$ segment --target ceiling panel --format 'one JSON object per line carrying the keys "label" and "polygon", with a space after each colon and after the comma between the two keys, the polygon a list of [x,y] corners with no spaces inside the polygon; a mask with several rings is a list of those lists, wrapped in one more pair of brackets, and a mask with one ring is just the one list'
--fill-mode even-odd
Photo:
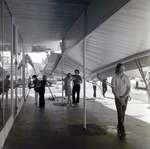
{"label": "ceiling panel", "polygon": [[60,40],[62,40],[76,21],[80,16],[88,5],[93,1],[91,0],[40,0],[6,0],[8,6],[14,19],[15,24],[18,26],[19,30],[25,45],[26,45],[27,49],[31,51],[31,45],[38,45],[45,46],[50,49],[57,50]]}

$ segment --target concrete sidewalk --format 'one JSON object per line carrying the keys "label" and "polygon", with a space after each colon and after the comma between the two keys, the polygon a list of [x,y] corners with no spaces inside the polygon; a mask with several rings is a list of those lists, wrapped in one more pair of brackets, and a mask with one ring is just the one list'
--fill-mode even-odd
{"label": "concrete sidewalk", "polygon": [[[148,98],[147,93],[145,90],[135,90],[132,86],[130,94],[131,98],[131,101],[128,102],[127,110],[126,111],[126,115],[129,115],[133,117],[148,123],[150,124],[150,106],[148,102]],[[98,89],[97,90],[97,98],[95,98],[95,101],[102,103],[105,106],[114,110],[116,110],[115,102],[114,99],[114,95],[113,95],[110,87],[108,85],[108,87],[105,98],[102,96],[102,92]],[[93,87],[88,84],[87,91],[87,99],[92,99],[93,90],[91,88]]]}
{"label": "concrete sidewalk", "polygon": [[[102,99],[94,100],[91,97],[91,100],[86,100],[86,111],[87,119],[86,117],[87,125],[87,129],[83,130],[84,127],[83,122],[83,99],[81,99],[79,104],[75,107],[67,108],[66,104],[62,105],[62,98],[57,96],[58,101],[46,100],[46,105],[44,109],[40,109],[34,105],[34,98],[30,95],[28,99],[24,105],[18,117],[15,122],[13,127],[9,134],[4,145],[3,149],[66,149],[122,149],[150,149],[150,124],[133,117],[126,115],[125,122],[125,126],[127,135],[125,140],[120,140],[120,139],[116,132],[117,118],[117,114],[115,110],[107,107],[106,104],[114,107],[112,99],[107,99],[107,101]],[[112,106],[110,103],[112,100]],[[106,102],[101,102],[99,101],[105,101]]]}
{"label": "concrete sidewalk", "polygon": [[[131,101],[128,102],[128,106],[126,112],[127,115],[133,116],[133,117],[148,123],[150,124],[150,106],[148,102],[148,97],[146,91],[142,90],[135,90],[133,87],[131,90]],[[88,84],[87,87],[86,96],[87,94],[86,99],[89,99],[94,100],[101,103],[105,106],[114,110],[116,110],[116,108],[114,100],[114,95],[113,95],[110,87],[108,87],[105,98],[102,96],[102,92],[98,87],[97,90],[97,98],[94,99],[93,96],[93,89],[91,84]],[[52,91],[54,95],[58,96],[62,96],[61,90],[61,86],[57,87],[59,88],[51,88]],[[45,97],[47,98],[51,97],[51,93],[50,95],[48,88],[46,88],[46,92]],[[30,93],[30,97],[31,95],[34,99],[34,91],[33,89]],[[81,88],[81,93],[80,95],[83,99],[83,92]],[[64,104],[66,102],[68,102],[64,100]],[[59,101],[62,102],[62,100]]]}
{"label": "concrete sidewalk", "polygon": [[[133,99],[130,100],[132,101],[128,101],[127,109],[126,111],[126,115],[129,115],[137,119],[141,120],[150,124],[150,110],[148,102],[146,104],[146,102]],[[107,95],[104,99],[103,97],[95,99],[95,101],[102,103],[103,105],[114,110],[116,110],[115,101],[114,103],[114,99],[111,94],[110,96],[108,92]]]}

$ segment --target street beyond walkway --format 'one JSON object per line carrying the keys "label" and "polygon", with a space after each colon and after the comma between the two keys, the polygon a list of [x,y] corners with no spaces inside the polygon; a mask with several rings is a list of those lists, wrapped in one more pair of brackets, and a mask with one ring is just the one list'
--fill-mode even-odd
{"label": "street beyond walkway", "polygon": [[[150,110],[148,100],[147,92],[144,90],[135,90],[133,86],[131,89],[130,97],[131,95],[131,101],[128,102],[128,106],[126,112],[126,114],[131,116],[137,119],[141,120],[150,124]],[[93,98],[93,88],[91,83],[86,83],[86,99],[89,100],[93,100],[97,102],[101,103],[105,106],[111,109],[116,110],[114,99],[114,95],[113,95],[110,87],[108,85],[108,87],[105,98],[102,95],[102,91],[98,86],[97,89],[97,97],[95,98]],[[57,100],[57,97],[62,96],[62,86],[60,85],[56,86],[54,86],[50,88],[54,96],[55,94],[56,98]],[[47,98],[51,97],[51,94],[48,88],[46,86],[46,91],[45,98]],[[81,86],[81,91],[80,95],[82,99],[83,97],[83,83]],[[31,89],[30,96],[34,97],[34,91],[35,90]],[[68,101],[66,100],[61,101],[64,103],[65,103]]]}

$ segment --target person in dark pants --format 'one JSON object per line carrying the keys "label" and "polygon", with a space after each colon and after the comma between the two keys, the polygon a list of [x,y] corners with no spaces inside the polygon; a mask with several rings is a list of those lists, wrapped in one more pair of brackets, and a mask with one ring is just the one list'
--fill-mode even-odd
{"label": "person in dark pants", "polygon": [[106,85],[107,79],[104,79],[102,82],[103,95],[104,98],[105,96],[105,94],[107,90],[107,83]]}
{"label": "person in dark pants", "polygon": [[96,93],[97,81],[94,77],[92,80],[93,90],[93,97],[96,98]]}
{"label": "person in dark pants", "polygon": [[112,91],[115,97],[115,102],[117,111],[118,119],[118,126],[117,124],[118,131],[117,131],[120,135],[120,139],[124,140],[125,138],[125,134],[126,136],[124,125],[125,113],[127,106],[128,99],[130,91],[131,85],[129,78],[124,73],[125,68],[123,64],[121,63],[119,63],[116,67],[116,75],[112,78],[111,83]]}
{"label": "person in dark pants", "polygon": [[[75,75],[72,75],[73,79],[73,86],[72,97],[73,101],[73,105],[74,107],[76,103],[79,103],[80,93],[80,85],[82,82],[81,76],[79,74],[79,70],[76,69],[75,71]],[[77,98],[75,101],[75,95],[77,92]]]}
{"label": "person in dark pants", "polygon": [[9,76],[8,74],[4,80],[4,92],[6,95],[6,107],[8,104],[8,92],[11,87],[11,85],[10,87],[11,83],[9,79],[10,78],[10,74]]}
{"label": "person in dark pants", "polygon": [[41,108],[45,107],[45,97],[44,96],[45,92],[45,88],[47,77],[46,75],[43,75],[43,79],[40,81],[39,86],[39,108]]}
{"label": "person in dark pants", "polygon": [[136,81],[136,85],[135,89],[138,90],[138,81]]}

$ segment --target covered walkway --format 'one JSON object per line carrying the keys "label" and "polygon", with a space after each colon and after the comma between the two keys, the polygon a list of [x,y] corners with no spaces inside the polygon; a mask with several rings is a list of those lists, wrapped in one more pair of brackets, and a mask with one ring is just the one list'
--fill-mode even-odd
{"label": "covered walkway", "polygon": [[[64,105],[61,104],[62,98],[57,96],[57,100],[55,101],[49,100],[47,97],[45,108],[39,110],[38,106],[34,105],[34,99],[32,95],[28,95],[28,99],[25,103],[10,132],[2,149],[100,149],[98,148],[105,149],[150,149],[150,143],[149,139],[150,133],[150,124],[130,116],[126,114],[125,125],[127,135],[125,140],[120,140],[116,132],[117,118],[116,111],[112,109],[105,106],[101,102],[97,102],[97,100],[86,100],[87,108],[87,129],[83,130],[83,103],[81,99],[79,104],[75,107],[67,108],[64,101]],[[105,101],[107,102],[110,100],[106,96]]]}
{"label": "covered walkway", "polygon": [[[66,148],[84,148],[122,148],[144,148],[149,149],[149,126],[150,124],[141,120],[136,118],[136,113],[132,116],[126,116],[125,124],[127,133],[127,137],[125,141],[121,141],[116,134],[116,128],[117,122],[116,111],[104,105],[109,103],[107,97],[105,102],[98,100],[87,100],[87,129],[83,131],[83,102],[81,101],[79,105],[73,108],[67,109],[67,107],[61,104],[61,96],[58,103],[47,99],[45,109],[40,109],[34,105],[34,96],[29,95],[28,100],[24,103],[26,91],[26,80],[29,78],[28,63],[33,61],[25,60],[25,55],[36,52],[43,52],[47,53],[47,57],[42,62],[37,64],[40,74],[35,71],[34,73],[40,75],[44,73],[51,79],[51,77],[61,78],[69,72],[73,73],[75,69],[79,69],[81,77],[86,81],[86,77],[91,79],[99,74],[101,79],[103,79],[113,75],[115,66],[120,62],[124,63],[127,70],[137,69],[135,61],[140,61],[143,67],[149,66],[150,62],[150,18],[150,1],[146,0],[108,0],[104,1],[98,0],[77,0],[73,1],[63,0],[56,1],[50,0],[28,0],[24,1],[20,0],[0,0],[0,28],[1,32],[0,39],[1,64],[2,68],[11,75],[11,87],[9,95],[10,99],[10,108],[8,118],[6,118],[7,114],[7,110],[4,105],[1,110],[0,129],[0,149],[5,141],[4,148],[10,149],[33,148],[53,148]],[[22,80],[22,86],[18,87],[19,80]],[[1,76],[2,81],[4,78],[4,71]],[[22,64],[21,69],[17,70],[20,64]],[[6,104],[3,99],[2,105]],[[143,114],[139,116],[143,118]],[[31,72],[30,76],[34,75]],[[139,107],[142,107],[140,103]]]}

